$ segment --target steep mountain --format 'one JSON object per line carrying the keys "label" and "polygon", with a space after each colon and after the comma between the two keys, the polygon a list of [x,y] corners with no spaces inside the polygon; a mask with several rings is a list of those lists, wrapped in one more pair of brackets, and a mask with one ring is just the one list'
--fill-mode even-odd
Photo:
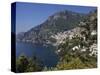
{"label": "steep mountain", "polygon": [[57,47],[58,49],[56,51],[59,56],[60,60],[57,65],[56,68],[53,69],[63,70],[64,68],[64,70],[69,69],[81,69],[85,68],[83,69],[90,68],[97,68],[97,58],[98,54],[97,43],[97,10],[90,12],[87,16],[82,22],[81,20],[77,27],[74,28],[67,31],[62,32],[55,34],[57,35],[52,35],[51,37],[56,39],[56,43],[54,43]]}
{"label": "steep mountain", "polygon": [[86,15],[79,13],[74,12],[66,10],[65,11],[61,11],[54,14],[48,17],[48,19],[43,23],[39,25],[38,25],[35,27],[26,32],[22,33],[19,33],[17,36],[17,41],[29,42],[36,43],[44,43],[48,41],[49,40],[56,41],[49,36],[54,35],[60,32],[63,32],[71,29],[75,27],[77,27],[78,23],[83,20]]}
{"label": "steep mountain", "polygon": [[[97,43],[97,34],[98,36],[97,29],[97,10],[94,10],[87,14],[82,14],[70,11],[61,11],[54,14],[48,17],[48,19],[43,23],[33,28],[26,32],[20,33],[17,36],[17,41],[25,42],[38,43],[42,43],[43,45],[50,44],[54,45],[56,47],[55,51],[58,55],[59,56],[59,60],[56,66],[50,69],[56,70],[60,70],[75,69],[80,69],[93,68],[97,68],[97,58],[98,54]],[[48,71],[48,68],[47,69]]]}
{"label": "steep mountain", "polygon": [[[57,52],[61,57],[61,61],[63,61],[66,59],[63,60],[63,57],[64,59],[66,55],[68,55],[72,57],[77,57],[82,60],[83,63],[85,59],[86,63],[87,61],[91,62],[90,61],[94,62],[94,63],[96,67],[97,55],[97,10],[96,10],[92,12],[88,14],[88,15],[84,20],[79,23],[79,26],[76,27],[68,31],[64,31],[63,33],[59,33],[56,35],[55,35],[51,37],[56,38],[57,42],[56,43],[58,44],[58,48]],[[87,60],[90,59],[92,60]],[[57,38],[58,36],[59,38]],[[59,36],[60,34],[60,37]]]}

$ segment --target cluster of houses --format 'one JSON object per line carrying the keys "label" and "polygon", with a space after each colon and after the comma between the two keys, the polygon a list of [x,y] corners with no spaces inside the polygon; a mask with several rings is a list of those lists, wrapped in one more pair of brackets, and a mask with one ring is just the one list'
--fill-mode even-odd
{"label": "cluster of houses", "polygon": [[[86,30],[79,27],[77,27],[71,30],[58,33],[56,35],[52,35],[51,37],[56,39],[58,41],[53,45],[57,46],[62,43],[65,43],[64,39],[65,40],[67,38],[71,40],[72,39],[77,36],[78,37],[83,38],[84,41],[86,41],[86,37],[79,32],[84,31]],[[95,55],[96,57],[97,53],[97,44],[93,43],[95,44],[92,45],[88,48],[84,46],[83,47],[79,46],[81,45],[75,46],[71,49],[74,51],[77,50],[81,50],[79,51],[84,52],[88,50],[89,48],[90,54],[89,53],[90,56]],[[93,36],[97,34],[98,33],[94,30],[92,31],[91,32],[92,37]],[[57,53],[61,52],[60,48],[57,52]]]}
{"label": "cluster of houses", "polygon": [[54,44],[57,45],[58,45],[62,43],[65,43],[64,39],[65,40],[67,38],[71,40],[72,39],[77,36],[77,37],[81,37],[85,40],[86,39],[85,36],[81,35],[80,32],[80,31],[84,30],[83,31],[85,30],[80,28],[81,27],[77,27],[71,30],[66,31],[55,34],[57,35],[52,35],[51,38],[53,38],[57,40],[58,41]]}

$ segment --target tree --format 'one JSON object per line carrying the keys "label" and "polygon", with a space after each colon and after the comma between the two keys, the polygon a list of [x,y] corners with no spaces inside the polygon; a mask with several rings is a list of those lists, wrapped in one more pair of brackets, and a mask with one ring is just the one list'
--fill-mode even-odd
{"label": "tree", "polygon": [[16,72],[29,72],[40,71],[44,68],[43,67],[40,61],[39,62],[35,56],[33,58],[29,58],[24,55],[22,55],[18,57],[16,61]]}
{"label": "tree", "polygon": [[16,61],[16,72],[25,72],[26,69],[28,64],[29,64],[29,62],[26,56],[22,55],[19,57],[18,58]]}
{"label": "tree", "polygon": [[63,62],[57,65],[57,68],[60,70],[73,69],[80,69],[87,68],[83,62],[77,57],[78,58],[71,58],[73,59],[69,62]]}
{"label": "tree", "polygon": [[28,63],[26,71],[28,72],[41,71],[42,70],[42,66],[41,65],[37,60],[38,59],[31,59],[30,57],[29,61],[29,65]]}

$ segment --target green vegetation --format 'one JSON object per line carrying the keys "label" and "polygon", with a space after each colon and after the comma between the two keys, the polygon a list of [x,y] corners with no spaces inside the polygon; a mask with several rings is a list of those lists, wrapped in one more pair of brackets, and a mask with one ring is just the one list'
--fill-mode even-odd
{"label": "green vegetation", "polygon": [[[24,43],[26,41],[27,43],[27,40],[31,40],[29,41],[35,43],[38,42],[47,42],[43,40],[50,40],[48,38],[53,34],[58,34],[56,33],[61,32],[72,29],[72,28],[77,27],[79,22],[83,20],[86,15],[82,15],[84,14],[69,11],[65,10],[67,11],[63,11],[56,13],[53,15],[49,17],[48,18],[45,22],[35,27],[24,33],[20,34],[17,35],[17,39],[18,41],[22,41],[22,43],[24,38]],[[60,16],[56,18],[53,18],[57,16]]]}
{"label": "green vegetation", "polygon": [[[63,51],[63,52],[60,59],[61,59],[60,62],[57,64],[57,67],[59,70],[63,70],[63,69],[66,70],[66,69],[85,69],[85,68],[96,68],[97,67],[97,57],[94,57],[94,56],[89,56],[89,53],[91,53],[88,50],[86,52],[80,52],[80,50],[73,51],[71,52],[71,50],[68,51],[67,52],[66,51]],[[65,53],[66,52],[66,53]]]}
{"label": "green vegetation", "polygon": [[[82,38],[84,37],[75,36],[71,39],[67,38],[63,41],[65,41],[65,43],[61,43],[57,48],[58,51],[58,49],[62,50],[58,53],[60,59],[56,66],[55,67],[51,67],[49,68],[45,66],[42,66],[42,65],[39,60],[38,61],[36,57],[30,58],[25,57],[27,56],[21,56],[17,58],[16,63],[16,71],[19,72],[27,72],[42,71],[46,71],[59,70],[76,69],[81,69],[92,68],[96,68],[97,66],[97,55],[90,55],[90,49],[91,45],[96,44],[97,46],[97,14],[96,16],[97,12],[96,10],[95,12],[88,14],[90,15],[86,17],[82,23],[85,25],[79,24],[81,25],[77,27],[83,28],[85,29],[84,31],[80,31],[80,35],[84,36],[86,39]],[[64,30],[64,27],[66,30],[66,24],[65,20],[61,18],[58,18],[55,23],[55,20],[53,20],[53,25],[49,25],[49,22],[48,25],[43,25],[45,29],[46,28],[50,30],[49,32],[48,30],[49,33],[54,31],[55,32],[59,30],[60,32],[60,30]],[[71,22],[73,21],[69,19],[68,18],[69,22],[67,22],[67,24],[71,26],[72,25],[75,23],[76,24],[75,22]],[[93,31],[96,31],[96,34],[95,35],[91,35],[92,30]],[[56,40],[51,38],[49,38],[52,42],[56,42]],[[73,50],[73,49],[76,45],[77,47],[77,49]],[[76,21],[77,19],[75,20],[76,16],[74,16],[74,21]],[[85,51],[80,51],[83,49],[85,49]],[[44,35],[44,36],[46,35],[42,32]],[[72,15],[71,17],[73,17]]]}
{"label": "green vegetation", "polygon": [[[97,56],[91,55],[93,56],[88,55],[91,53],[89,48],[92,44],[96,43],[94,44],[97,44],[97,34],[95,35],[91,35],[91,32],[94,31],[92,30],[97,31],[97,19],[96,12],[92,12],[94,13],[91,13],[91,15],[87,17],[84,21],[84,24],[86,25],[82,25],[78,26],[81,28],[85,28],[86,30],[81,32],[81,35],[85,35],[83,36],[87,39],[83,40],[82,37],[74,36],[75,37],[71,39],[71,40],[67,38],[65,41],[65,43],[59,45],[58,48],[59,49],[62,51],[59,53],[60,57],[60,60],[58,64],[57,65],[57,69],[59,70],[74,69],[81,69],[92,68],[96,68],[97,66]],[[74,50],[74,52],[72,48],[76,46],[78,47],[80,44],[80,47],[79,48]],[[85,49],[87,51],[81,51],[81,49]]]}
{"label": "green vegetation", "polygon": [[16,72],[30,72],[41,71],[42,69],[43,68],[41,62],[40,64],[40,60],[39,62],[35,56],[32,58],[28,58],[24,55],[22,55],[18,57],[16,61]]}

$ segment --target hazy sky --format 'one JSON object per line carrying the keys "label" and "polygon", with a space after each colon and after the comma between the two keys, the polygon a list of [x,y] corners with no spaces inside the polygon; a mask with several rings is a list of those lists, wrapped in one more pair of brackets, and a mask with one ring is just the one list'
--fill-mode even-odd
{"label": "hazy sky", "polygon": [[92,10],[96,9],[96,7],[88,7],[84,6],[86,7],[80,6],[76,6],[62,5],[55,5],[51,4],[53,5],[49,4],[42,4],[28,3],[17,2],[16,5],[16,31],[17,33],[22,32],[23,32],[27,31],[33,27],[38,25],[44,22],[48,17],[49,16],[57,12],[64,10],[68,10],[80,13],[87,13],[91,11]]}

